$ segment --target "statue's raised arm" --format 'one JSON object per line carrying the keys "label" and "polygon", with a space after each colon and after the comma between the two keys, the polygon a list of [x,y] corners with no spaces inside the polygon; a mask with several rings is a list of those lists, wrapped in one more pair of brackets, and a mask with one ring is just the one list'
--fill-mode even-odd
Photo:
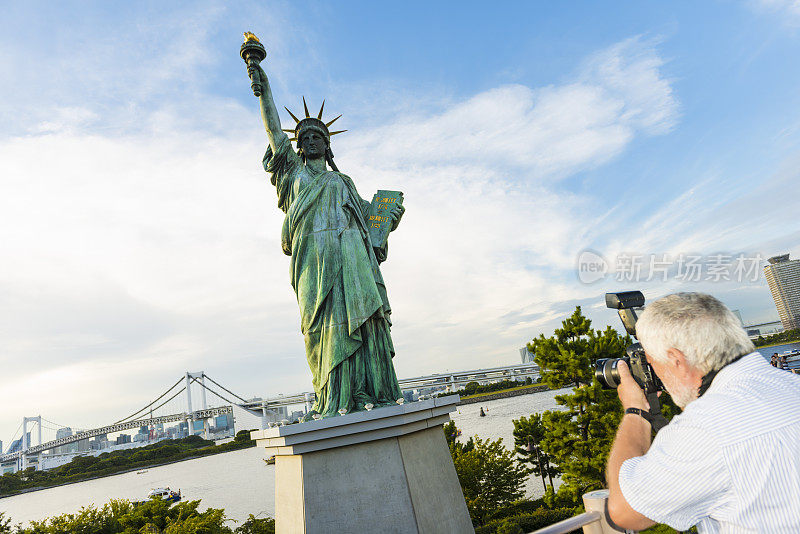
{"label": "statue's raised arm", "polygon": [[241,48],[240,54],[247,65],[248,74],[251,80],[251,87],[254,93],[259,99],[262,118],[269,138],[269,142],[273,152],[277,152],[277,148],[284,134],[281,129],[280,119],[276,108],[267,76],[260,63],[266,56],[266,51],[255,35],[249,32],[245,32],[245,41]]}

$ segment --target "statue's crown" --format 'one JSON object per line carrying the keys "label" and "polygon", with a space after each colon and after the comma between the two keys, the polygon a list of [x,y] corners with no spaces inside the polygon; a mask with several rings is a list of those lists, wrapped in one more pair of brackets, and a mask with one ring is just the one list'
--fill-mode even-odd
{"label": "statue's crown", "polygon": [[333,135],[347,131],[343,130],[330,132],[328,128],[342,115],[338,116],[326,123],[322,120],[322,115],[325,102],[323,101],[317,117],[311,117],[308,109],[304,96],[303,101],[305,116],[303,119],[298,119],[289,109],[285,107],[286,110],[295,121],[296,125],[294,129],[283,129],[283,131],[295,135],[289,140],[294,141],[298,141],[303,133],[309,130],[314,130],[325,136],[328,142]]}

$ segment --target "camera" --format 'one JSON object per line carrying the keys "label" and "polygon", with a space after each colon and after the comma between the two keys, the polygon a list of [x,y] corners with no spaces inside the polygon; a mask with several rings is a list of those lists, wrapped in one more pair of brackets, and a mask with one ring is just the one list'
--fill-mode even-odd
{"label": "camera", "polygon": [[[604,388],[611,389],[618,387],[620,383],[618,365],[620,361],[625,361],[629,368],[634,379],[647,395],[666,390],[662,383],[647,360],[643,349],[639,343],[634,343],[626,348],[626,355],[621,358],[613,358],[597,359],[595,366],[595,376]],[[643,294],[639,291],[627,291],[629,292],[609,293],[605,295],[607,308],[616,309],[628,334],[635,337],[635,326],[637,318],[637,310],[640,311],[644,305],[645,299]]]}

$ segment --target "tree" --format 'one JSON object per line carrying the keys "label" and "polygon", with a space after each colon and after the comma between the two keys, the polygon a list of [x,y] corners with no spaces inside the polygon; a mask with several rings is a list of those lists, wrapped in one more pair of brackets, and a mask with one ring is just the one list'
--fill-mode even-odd
{"label": "tree", "polygon": [[540,368],[542,382],[554,390],[573,384],[573,394],[556,395],[555,400],[565,410],[544,412],[541,419],[545,434],[539,445],[562,474],[562,485],[558,493],[570,497],[575,503],[585,491],[606,487],[604,468],[622,412],[616,391],[603,389],[594,378],[594,364],[598,358],[620,358],[631,339],[627,336],[622,336],[610,327],[603,331],[591,330],[591,321],[582,315],[580,306],[548,339],[541,335],[528,344],[528,349],[535,354],[535,362]]}
{"label": "tree", "polygon": [[235,534],[275,534],[275,520],[272,518],[257,518],[252,514],[250,514],[247,520],[240,526],[235,529]]}
{"label": "tree", "polygon": [[4,512],[0,511],[0,534],[12,534],[12,528],[9,523],[11,522],[10,518],[4,518]]}
{"label": "tree", "polygon": [[471,451],[474,447],[474,440],[470,437],[464,444],[460,443],[457,439],[461,432],[457,428],[454,421],[450,421],[443,425],[444,435],[451,453],[451,455],[454,459],[457,454]]}
{"label": "tree", "polygon": [[476,393],[478,388],[480,387],[480,384],[476,381],[472,381],[468,383],[464,386],[464,391],[466,395],[472,395]]}
{"label": "tree", "polygon": [[451,448],[454,464],[470,515],[474,523],[483,524],[489,513],[523,496],[524,492],[524,485],[530,470],[515,462],[513,453],[504,447],[501,439],[493,441],[480,439],[476,435],[473,440],[474,448],[465,451],[463,446],[460,450],[457,446]]}
{"label": "tree", "polygon": [[532,473],[542,478],[543,490],[547,491],[546,477],[549,478],[551,490],[554,491],[553,482],[553,477],[560,474],[556,466],[551,463],[550,456],[541,449],[541,442],[544,438],[546,431],[540,414],[533,414],[530,418],[522,417],[518,420],[513,420],[514,429],[513,433],[515,441],[515,451],[518,456],[518,462],[530,465]]}

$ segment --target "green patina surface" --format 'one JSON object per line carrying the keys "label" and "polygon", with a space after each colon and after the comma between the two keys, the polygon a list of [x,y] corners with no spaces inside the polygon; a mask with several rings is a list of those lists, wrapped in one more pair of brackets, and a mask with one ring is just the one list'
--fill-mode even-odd
{"label": "green patina surface", "polygon": [[[358,192],[352,179],[336,169],[330,147],[330,136],[338,132],[329,132],[320,112],[317,117],[310,117],[304,100],[305,118],[299,119],[292,115],[297,124],[293,130],[299,149],[294,149],[288,136],[283,132],[266,75],[257,62],[249,60],[248,70],[261,105],[261,110],[270,145],[262,162],[277,191],[279,208],[286,214],[281,234],[282,251],[290,257],[290,280],[296,294],[301,316],[301,327],[317,400],[309,417],[316,413],[326,417],[340,413],[363,410],[368,403],[377,406],[393,404],[402,396],[392,361],[394,350],[390,333],[390,307],[379,263],[387,258],[386,243],[373,243],[370,233],[370,211],[375,217],[375,209]],[[400,201],[380,212],[387,215],[390,231],[396,228],[404,209]]]}

